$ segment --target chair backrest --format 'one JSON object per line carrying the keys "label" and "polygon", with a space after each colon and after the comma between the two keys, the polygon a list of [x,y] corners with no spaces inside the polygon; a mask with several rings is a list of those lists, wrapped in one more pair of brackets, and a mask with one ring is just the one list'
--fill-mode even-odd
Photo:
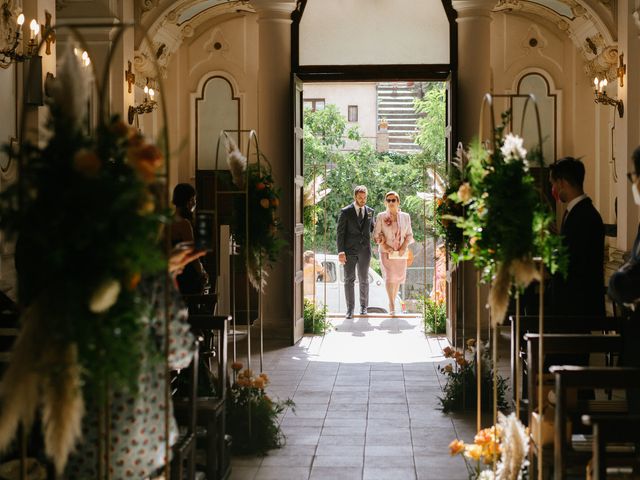
{"label": "chair backrest", "polygon": [[[554,476],[556,480],[564,479],[567,466],[567,453],[570,447],[567,441],[567,429],[566,420],[571,415],[580,417],[585,414],[592,414],[591,404],[597,403],[598,411],[606,410],[611,414],[627,415],[628,409],[615,410],[604,408],[603,402],[579,402],[574,406],[568,406],[568,394],[570,390],[587,389],[623,389],[636,388],[640,383],[640,368],[622,367],[590,367],[568,366],[554,366],[549,369],[555,375],[555,385],[556,407],[554,439]],[[609,402],[618,405],[620,402]]]}

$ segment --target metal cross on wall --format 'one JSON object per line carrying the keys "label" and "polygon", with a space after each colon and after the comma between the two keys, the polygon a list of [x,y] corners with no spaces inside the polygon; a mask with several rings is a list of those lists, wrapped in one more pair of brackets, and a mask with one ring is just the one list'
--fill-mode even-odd
{"label": "metal cross on wall", "polygon": [[132,86],[135,82],[135,75],[132,70],[132,66],[131,61],[128,61],[128,69],[125,73],[125,79],[128,84],[128,93],[132,93]]}
{"label": "metal cross on wall", "polygon": [[45,36],[44,39],[46,43],[46,49],[45,51],[46,55],[51,55],[51,44],[54,44],[56,41],[56,37],[55,30],[51,26],[52,14],[45,10],[45,24],[41,26],[41,30]]}

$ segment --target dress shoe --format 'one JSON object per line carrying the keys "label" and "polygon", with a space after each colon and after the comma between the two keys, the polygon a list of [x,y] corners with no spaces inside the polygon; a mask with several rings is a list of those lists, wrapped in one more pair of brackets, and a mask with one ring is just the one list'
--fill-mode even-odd
{"label": "dress shoe", "polygon": [[365,307],[360,309],[360,315],[367,315],[368,311],[367,313],[367,308]]}
{"label": "dress shoe", "polygon": [[345,316],[345,319],[353,319],[353,312],[347,312]]}

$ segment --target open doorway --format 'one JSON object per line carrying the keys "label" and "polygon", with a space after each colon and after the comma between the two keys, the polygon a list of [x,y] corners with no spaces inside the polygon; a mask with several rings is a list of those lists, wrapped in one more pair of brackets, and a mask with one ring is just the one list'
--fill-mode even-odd
{"label": "open doorway", "polygon": [[[304,159],[303,163],[304,189],[304,290],[306,302],[326,311],[329,316],[343,316],[346,312],[343,266],[338,262],[336,241],[338,217],[341,209],[353,202],[353,187],[364,184],[369,191],[367,203],[377,213],[385,210],[385,193],[394,190],[400,195],[402,211],[410,215],[415,243],[409,246],[411,252],[405,280],[395,301],[397,314],[429,316],[428,330],[438,333],[444,332],[446,319],[446,258],[432,219],[447,165],[446,120],[447,104],[446,83],[438,81],[372,81],[368,82],[309,82],[304,84],[303,103]],[[377,247],[373,246],[369,282],[369,315],[388,314],[389,304]]]}

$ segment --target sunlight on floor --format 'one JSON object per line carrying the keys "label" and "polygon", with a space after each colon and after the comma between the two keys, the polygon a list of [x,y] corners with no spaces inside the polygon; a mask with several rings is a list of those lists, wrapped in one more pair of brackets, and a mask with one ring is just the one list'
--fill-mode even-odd
{"label": "sunlight on floor", "polygon": [[365,363],[381,363],[405,364],[443,361],[442,349],[449,344],[445,336],[424,336],[421,317],[357,317],[353,319],[336,318],[331,321],[333,328],[323,337],[304,337],[299,346],[307,349],[310,361],[317,362]]}

